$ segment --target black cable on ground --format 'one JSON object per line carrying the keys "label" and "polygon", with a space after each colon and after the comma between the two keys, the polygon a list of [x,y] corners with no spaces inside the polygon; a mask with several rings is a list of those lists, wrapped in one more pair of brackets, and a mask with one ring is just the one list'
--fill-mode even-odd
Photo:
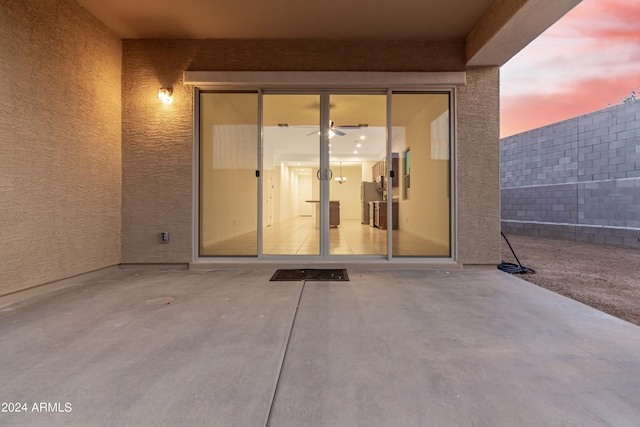
{"label": "black cable on ground", "polygon": [[512,253],[518,264],[508,263],[503,261],[496,267],[500,270],[510,274],[534,274],[535,272],[534,270],[524,266],[522,266],[520,262],[508,240],[505,235],[501,232],[502,237],[504,238],[508,245]]}

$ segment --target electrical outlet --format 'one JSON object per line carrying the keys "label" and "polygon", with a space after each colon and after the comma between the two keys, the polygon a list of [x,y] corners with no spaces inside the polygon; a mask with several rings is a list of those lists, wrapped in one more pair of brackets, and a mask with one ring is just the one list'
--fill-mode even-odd
{"label": "electrical outlet", "polygon": [[160,234],[161,242],[164,243],[168,243],[169,241],[169,233],[167,232],[161,232]]}

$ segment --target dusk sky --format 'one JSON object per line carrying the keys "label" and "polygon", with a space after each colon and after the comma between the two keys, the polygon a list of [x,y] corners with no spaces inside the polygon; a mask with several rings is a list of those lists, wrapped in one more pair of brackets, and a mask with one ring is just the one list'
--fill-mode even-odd
{"label": "dusk sky", "polygon": [[582,2],[501,68],[501,137],[508,136],[605,108],[617,104],[633,90],[640,92],[640,0],[583,0]]}

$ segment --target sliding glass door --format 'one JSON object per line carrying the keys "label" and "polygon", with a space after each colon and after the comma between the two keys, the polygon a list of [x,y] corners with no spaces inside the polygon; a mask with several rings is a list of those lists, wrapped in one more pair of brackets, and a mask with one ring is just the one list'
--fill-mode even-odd
{"label": "sliding glass door", "polygon": [[262,255],[300,255],[319,256],[321,252],[321,226],[320,163],[321,153],[320,114],[320,94],[264,94],[263,99],[262,200],[263,198],[262,247]]}
{"label": "sliding glass door", "polygon": [[365,94],[339,93],[329,95],[329,107],[330,125],[328,150],[332,178],[329,182],[330,223],[329,234],[329,255],[372,255],[383,256],[387,254],[387,227],[374,219],[376,210],[385,209],[384,203],[387,193],[380,180],[380,175],[386,175],[386,171],[382,166],[387,153],[387,94]]}
{"label": "sliding glass door", "polygon": [[380,227],[370,221],[369,212],[373,212],[373,202],[383,201],[385,190],[375,186],[374,166],[386,157],[387,121],[386,94],[358,94],[321,92],[316,94],[263,94],[263,160],[262,164],[263,230],[263,255],[303,255],[329,257],[333,255],[373,255],[382,256],[387,253],[387,227]]}
{"label": "sliding glass door", "polygon": [[393,244],[392,252],[395,257],[449,257],[451,253],[450,237],[451,233],[451,193],[450,176],[451,128],[450,93],[393,93],[392,98],[392,155],[397,173],[392,186],[393,199],[398,211],[394,214],[397,231],[392,234]]}
{"label": "sliding glass door", "polygon": [[352,256],[368,258],[451,257],[451,93],[314,91],[290,93],[257,92],[200,92],[199,97],[199,165],[198,256],[331,259]]}
{"label": "sliding glass door", "polygon": [[201,93],[199,100],[200,107],[199,122],[199,228],[198,232],[199,256],[250,256],[254,257],[258,255],[258,183],[256,177],[258,166],[258,93]]}

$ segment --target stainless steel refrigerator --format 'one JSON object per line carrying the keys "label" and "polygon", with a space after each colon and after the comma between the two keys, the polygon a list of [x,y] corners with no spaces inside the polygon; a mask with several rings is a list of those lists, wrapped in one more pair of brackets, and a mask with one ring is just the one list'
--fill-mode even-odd
{"label": "stainless steel refrigerator", "polygon": [[370,224],[369,202],[377,201],[381,200],[381,193],[376,190],[377,186],[375,182],[362,182],[360,194],[361,198],[361,224]]}

